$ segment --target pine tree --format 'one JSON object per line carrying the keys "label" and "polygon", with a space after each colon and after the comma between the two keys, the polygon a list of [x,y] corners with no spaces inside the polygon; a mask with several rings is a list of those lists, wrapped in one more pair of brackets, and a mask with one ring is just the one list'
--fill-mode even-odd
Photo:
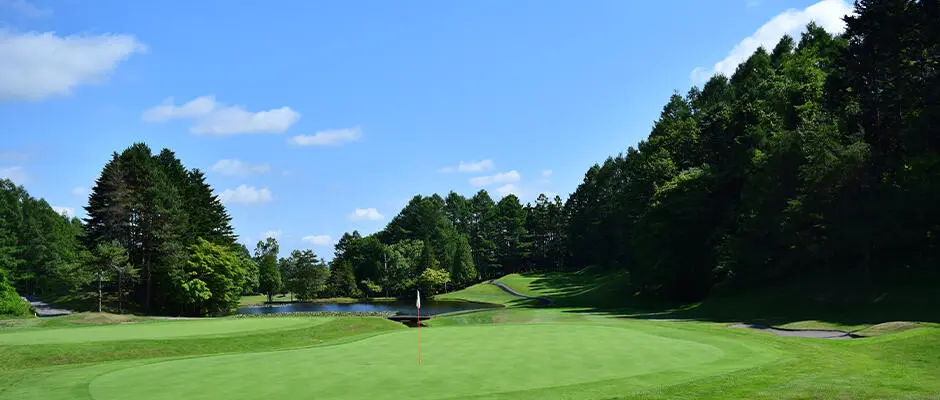
{"label": "pine tree", "polygon": [[477,272],[473,264],[472,253],[467,235],[459,235],[458,244],[452,257],[453,261],[451,267],[450,273],[452,278],[457,285],[461,287],[471,284],[477,277]]}
{"label": "pine tree", "polygon": [[487,278],[492,276],[499,266],[496,256],[496,246],[494,240],[496,233],[494,210],[495,204],[485,190],[481,190],[470,199],[470,213],[468,227],[471,247],[473,254],[474,265],[478,268],[482,278]]}
{"label": "pine tree", "polygon": [[331,264],[327,286],[333,296],[342,297],[358,297],[360,294],[356,284],[356,279],[352,266],[348,261],[340,260],[334,260]]}
{"label": "pine tree", "polygon": [[494,215],[496,230],[495,239],[498,259],[506,274],[519,271],[528,252],[529,245],[526,241],[525,218],[525,210],[515,195],[510,194],[501,199],[494,209]]}
{"label": "pine tree", "polygon": [[437,260],[434,255],[434,250],[429,240],[426,239],[423,243],[423,246],[419,263],[416,273],[418,275],[422,274],[426,270],[432,268],[436,268],[439,264]]}

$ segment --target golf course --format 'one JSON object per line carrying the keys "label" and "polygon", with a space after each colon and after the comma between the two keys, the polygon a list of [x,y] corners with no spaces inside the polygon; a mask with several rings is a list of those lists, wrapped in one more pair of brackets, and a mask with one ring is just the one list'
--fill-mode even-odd
{"label": "golf course", "polygon": [[[233,317],[184,320],[87,314],[40,319],[4,321],[0,327],[0,399],[249,399],[283,397],[308,399],[491,398],[520,399],[565,398],[577,399],[620,398],[925,398],[937,398],[940,388],[940,326],[930,323],[897,323],[855,328],[860,337],[842,340],[784,336],[753,329],[736,328],[727,323],[648,318],[619,311],[565,306],[588,300],[605,288],[594,280],[567,278],[572,287],[540,290],[532,283],[547,280],[545,274],[511,275],[497,281],[520,294],[548,296],[556,293],[563,306],[556,307],[515,295],[487,282],[438,297],[493,302],[505,307],[437,316],[416,329],[378,317],[321,316],[309,317]],[[798,324],[807,327],[822,324],[809,321]],[[421,348],[418,364],[418,329]]]}
{"label": "golf course", "polygon": [[0,331],[0,400],[192,400],[723,399],[940,400],[940,0],[834,0],[638,2],[623,1],[367,2],[101,2],[0,0]]}

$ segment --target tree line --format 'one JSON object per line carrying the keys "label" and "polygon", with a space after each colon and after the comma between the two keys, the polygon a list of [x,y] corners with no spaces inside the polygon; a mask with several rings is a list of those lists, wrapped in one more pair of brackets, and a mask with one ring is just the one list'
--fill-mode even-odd
{"label": "tree line", "polygon": [[259,260],[260,278],[259,291],[271,297],[279,293],[292,293],[299,301],[321,297],[413,297],[417,289],[429,294],[462,288],[482,280],[497,277],[507,273],[543,270],[560,270],[564,262],[565,229],[561,199],[557,196],[551,201],[543,194],[532,204],[522,205],[516,195],[509,195],[495,202],[484,189],[469,199],[452,191],[445,198],[436,194],[429,196],[415,195],[382,231],[365,236],[356,231],[342,235],[335,245],[334,256],[329,265],[310,250],[294,250],[289,257],[277,259],[277,240],[271,238],[258,242],[254,257]]}
{"label": "tree line", "polygon": [[698,300],[717,288],[757,287],[787,282],[841,284],[860,294],[877,284],[910,282],[937,274],[940,225],[940,158],[937,129],[940,123],[938,66],[940,62],[940,3],[934,1],[874,0],[856,2],[855,15],[846,17],[847,31],[835,37],[813,23],[798,40],[785,36],[771,49],[758,49],[729,77],[718,75],[683,96],[676,94],[669,99],[648,138],[621,154],[591,168],[567,203],[569,265],[596,265],[629,270],[631,281],[645,291],[680,300]]}
{"label": "tree line", "polygon": [[10,297],[8,286],[27,294],[87,293],[106,308],[121,310],[128,304],[145,312],[201,315],[231,311],[242,293],[291,293],[298,298],[411,296],[417,288],[429,294],[460,288],[507,273],[577,269],[588,266],[629,271],[631,290],[682,301],[700,300],[715,290],[819,282],[863,293],[878,285],[931,280],[940,272],[940,142],[940,79],[940,4],[934,1],[868,0],[857,2],[844,34],[834,36],[812,23],[799,39],[784,37],[771,49],[759,48],[729,76],[715,75],[701,87],[671,96],[646,140],[588,169],[583,181],[565,202],[543,195],[525,206],[512,194],[495,201],[483,190],[468,198],[458,194],[416,196],[380,231],[364,237],[355,231],[341,236],[329,264],[310,250],[298,250],[281,259],[274,238],[258,242],[253,254],[236,242],[228,214],[198,169],[187,170],[169,149],[154,154],[142,143],[111,156],[89,197],[86,220],[64,218],[11,182],[0,180],[0,295]]}
{"label": "tree line", "polygon": [[24,189],[7,180],[0,181],[0,274],[21,293],[73,302],[79,307],[120,312],[130,309],[147,313],[200,315],[227,313],[237,306],[241,293],[255,290],[257,267],[243,246],[237,244],[227,212],[199,169],[186,169],[172,151],[165,149],[155,155],[146,144],[138,143],[111,157],[102,170],[89,196],[85,221],[57,214],[44,200],[32,198]]}

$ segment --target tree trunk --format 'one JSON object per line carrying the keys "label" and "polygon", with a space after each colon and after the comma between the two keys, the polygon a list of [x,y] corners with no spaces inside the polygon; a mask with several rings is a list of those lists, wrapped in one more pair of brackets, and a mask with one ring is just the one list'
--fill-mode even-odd
{"label": "tree trunk", "polygon": [[147,314],[151,314],[151,292],[152,288],[151,269],[151,257],[149,253],[145,257],[146,280],[145,303],[145,309]]}
{"label": "tree trunk", "polygon": [[98,312],[101,313],[102,311],[102,272],[99,268],[98,273]]}
{"label": "tree trunk", "polygon": [[123,281],[122,276],[123,278],[123,274],[119,272],[118,277],[118,292],[119,310],[119,314],[123,314],[123,301],[122,303],[123,297],[123,287],[122,285]]}

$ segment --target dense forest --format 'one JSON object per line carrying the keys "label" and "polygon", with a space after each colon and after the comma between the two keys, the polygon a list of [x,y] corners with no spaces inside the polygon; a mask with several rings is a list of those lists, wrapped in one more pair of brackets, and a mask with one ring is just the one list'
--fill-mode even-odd
{"label": "dense forest", "polygon": [[565,206],[569,227],[568,265],[596,265],[627,269],[634,284],[649,292],[681,300],[701,299],[717,286],[752,287],[795,281],[847,285],[860,294],[875,284],[903,283],[938,275],[940,262],[940,201],[940,75],[940,1],[857,1],[855,16],[846,16],[847,30],[836,38],[814,24],[797,40],[786,36],[772,49],[758,49],[730,77],[716,76],[683,96],[673,94],[647,139],[624,153],[592,167]]}
{"label": "dense forest", "polygon": [[169,149],[154,155],[146,145],[135,144],[106,163],[86,206],[87,220],[67,219],[10,182],[0,183],[0,308],[0,314],[20,314],[14,292],[51,296],[83,295],[110,310],[133,309],[151,313],[203,315],[232,311],[242,293],[290,293],[302,300],[320,297],[409,296],[417,289],[432,293],[459,288],[509,272],[575,270],[588,266],[628,272],[631,291],[674,300],[695,301],[720,288],[731,290],[813,282],[843,285],[861,294],[874,286],[936,279],[940,262],[940,104],[940,3],[933,1],[859,1],[843,35],[834,36],[812,23],[800,38],[783,37],[772,49],[758,49],[729,76],[713,76],[703,87],[672,95],[646,140],[591,168],[568,201],[542,196],[527,205],[511,194],[496,201],[483,190],[468,198],[458,194],[415,196],[383,230],[364,237],[355,231],[341,236],[329,265],[311,250],[295,250],[282,259],[275,239],[258,242],[253,254],[236,242],[228,214],[199,170],[187,170]]}

